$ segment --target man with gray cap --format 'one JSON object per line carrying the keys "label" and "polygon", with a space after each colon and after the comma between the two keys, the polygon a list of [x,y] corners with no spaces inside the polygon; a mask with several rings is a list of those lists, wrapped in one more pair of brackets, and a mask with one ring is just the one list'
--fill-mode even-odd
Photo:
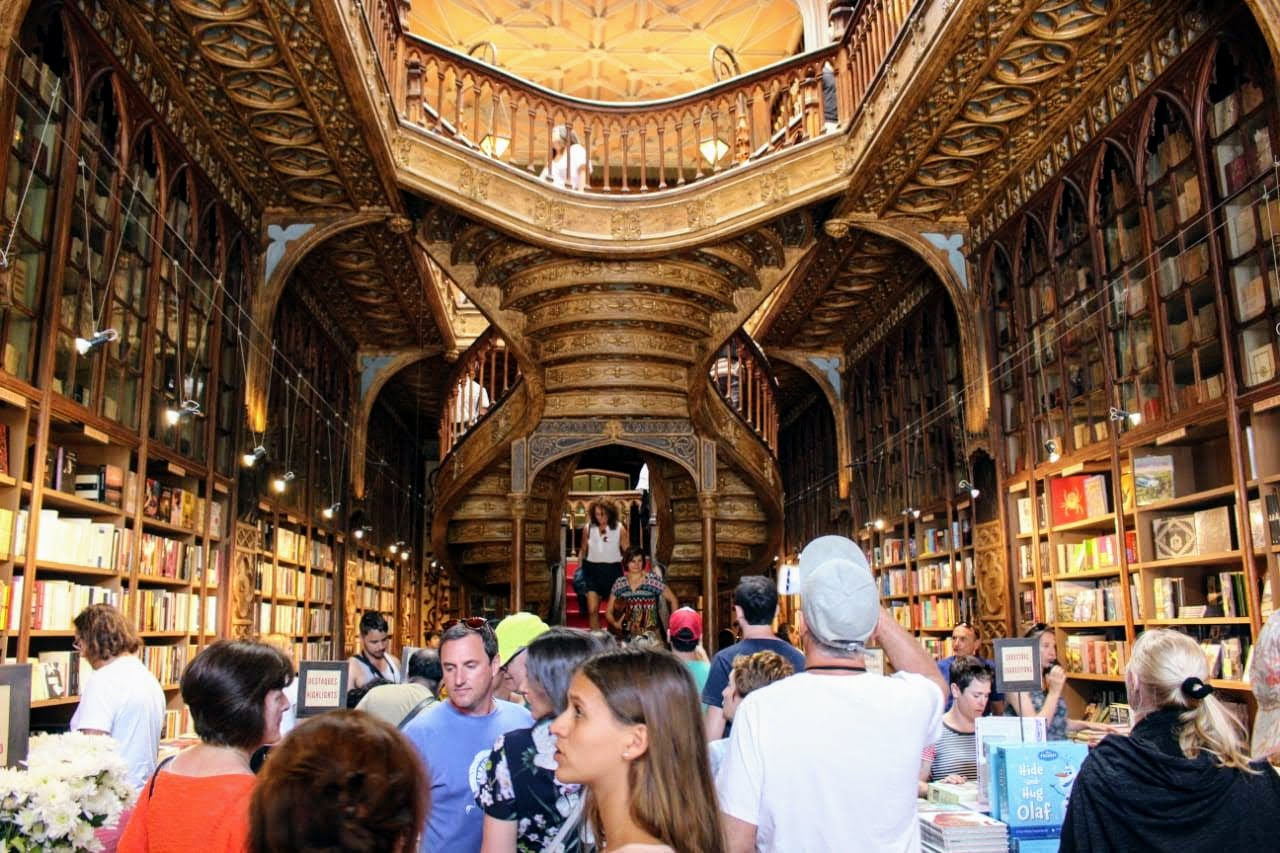
{"label": "man with gray cap", "polygon": [[[750,693],[737,710],[725,758],[716,781],[731,853],[758,851],[919,851],[920,842],[916,813],[917,778],[921,752],[938,738],[946,689],[933,659],[880,605],[878,591],[860,547],[844,537],[828,536],[812,541],[799,557],[802,614],[800,634],[805,654],[805,671]],[[872,641],[882,649],[896,673],[889,677],[866,673],[863,650]]]}

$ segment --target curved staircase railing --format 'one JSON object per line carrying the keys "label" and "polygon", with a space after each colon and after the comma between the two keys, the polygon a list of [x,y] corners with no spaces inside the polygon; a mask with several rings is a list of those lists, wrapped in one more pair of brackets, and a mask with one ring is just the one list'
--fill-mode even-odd
{"label": "curved staircase railing", "polygon": [[740,329],[721,348],[709,369],[709,379],[721,397],[762,440],[776,460],[777,454],[778,415],[776,405],[777,383],[770,370],[767,358],[749,334]]}
{"label": "curved staircase railing", "polygon": [[921,0],[864,0],[839,41],[679,97],[647,102],[597,102],[563,95],[405,31],[402,15],[403,0],[365,0],[362,6],[384,80],[402,121],[536,176],[550,160],[552,128],[569,124],[587,151],[590,166],[588,193],[647,193],[685,185],[844,128],[853,120]]}
{"label": "curved staircase railing", "polygon": [[442,411],[439,433],[440,458],[444,459],[464,436],[483,420],[486,414],[500,403],[520,381],[521,373],[516,359],[499,334],[490,326],[471,346],[460,359],[447,386],[448,392]]}

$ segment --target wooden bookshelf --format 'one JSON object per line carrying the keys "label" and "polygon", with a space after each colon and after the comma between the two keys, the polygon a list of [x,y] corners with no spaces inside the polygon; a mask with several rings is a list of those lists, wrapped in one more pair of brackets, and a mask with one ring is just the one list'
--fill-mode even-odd
{"label": "wooden bookshelf", "polygon": [[[1244,691],[1239,669],[1272,605],[1272,592],[1280,578],[1280,384],[1274,328],[1280,317],[1280,282],[1273,267],[1280,213],[1273,162],[1277,147],[1274,78],[1264,43],[1245,16],[1225,16],[1221,38],[1206,38],[1163,71],[1158,81],[982,246],[983,304],[990,305],[988,351],[994,353],[992,435],[1004,504],[1016,634],[1037,620],[1055,624],[1061,660],[1091,643],[1132,644],[1146,627],[1172,627],[1196,637],[1214,659],[1214,684],[1225,691]],[[1078,472],[1105,476],[1108,510],[1077,520],[1054,519],[1051,495],[1055,482]],[[1115,618],[1068,620],[1052,606],[1059,594],[1116,584]],[[1082,671],[1069,673],[1068,699],[1073,714],[1121,680],[1117,671]],[[1115,556],[1104,566],[1063,566],[1063,547],[1100,534],[1115,537]],[[1098,420],[1094,393],[1100,391],[1103,420]]]}

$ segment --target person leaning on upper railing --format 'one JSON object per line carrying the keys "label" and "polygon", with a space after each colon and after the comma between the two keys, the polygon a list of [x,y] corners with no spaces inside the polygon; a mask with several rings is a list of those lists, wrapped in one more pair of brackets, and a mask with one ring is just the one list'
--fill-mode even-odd
{"label": "person leaning on upper railing", "polygon": [[580,144],[576,134],[569,124],[558,124],[553,127],[551,134],[552,159],[540,174],[541,178],[548,179],[557,186],[580,191],[586,189],[588,173],[590,166],[586,149]]}

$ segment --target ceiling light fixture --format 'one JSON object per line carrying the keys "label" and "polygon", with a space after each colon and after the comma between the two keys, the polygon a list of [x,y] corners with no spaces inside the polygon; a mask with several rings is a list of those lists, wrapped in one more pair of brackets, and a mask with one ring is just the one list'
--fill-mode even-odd
{"label": "ceiling light fixture", "polygon": [[1127,420],[1129,424],[1136,427],[1140,425],[1142,421],[1142,417],[1141,412],[1135,411],[1129,411],[1112,406],[1109,410],[1109,420],[1117,422],[1122,422]]}
{"label": "ceiling light fixture", "polygon": [[115,328],[109,328],[92,333],[90,338],[76,337],[74,344],[79,355],[86,355],[95,349],[109,342],[117,341],[119,334]]}
{"label": "ceiling light fixture", "polygon": [[708,163],[713,165],[719,162],[729,150],[728,144],[718,137],[712,137],[699,142],[699,150],[702,156]]}
{"label": "ceiling light fixture", "polygon": [[1056,441],[1051,439],[1044,443],[1044,448],[1048,455],[1048,459],[1049,463],[1057,463],[1061,458]]}
{"label": "ceiling light fixture", "polygon": [[284,472],[284,474],[273,479],[272,484],[273,490],[277,493],[283,493],[286,489],[289,483],[295,479],[295,474],[292,470]]}
{"label": "ceiling light fixture", "polygon": [[182,402],[178,408],[168,407],[165,412],[165,417],[166,421],[169,426],[176,426],[184,417],[199,417],[203,416],[201,405],[198,401],[191,399],[187,399]]}
{"label": "ceiling light fixture", "polygon": [[976,488],[970,480],[966,479],[961,479],[958,485],[958,490],[961,495],[967,493],[971,499],[977,499],[980,494],[980,490]]}
{"label": "ceiling light fixture", "polygon": [[479,145],[480,149],[487,155],[496,159],[501,159],[507,150],[510,144],[510,138],[505,136],[493,134],[486,134],[482,139]]}
{"label": "ceiling light fixture", "polygon": [[242,455],[242,463],[244,467],[252,467],[258,462],[266,458],[267,454],[266,448],[261,445],[257,445],[253,450]]}

